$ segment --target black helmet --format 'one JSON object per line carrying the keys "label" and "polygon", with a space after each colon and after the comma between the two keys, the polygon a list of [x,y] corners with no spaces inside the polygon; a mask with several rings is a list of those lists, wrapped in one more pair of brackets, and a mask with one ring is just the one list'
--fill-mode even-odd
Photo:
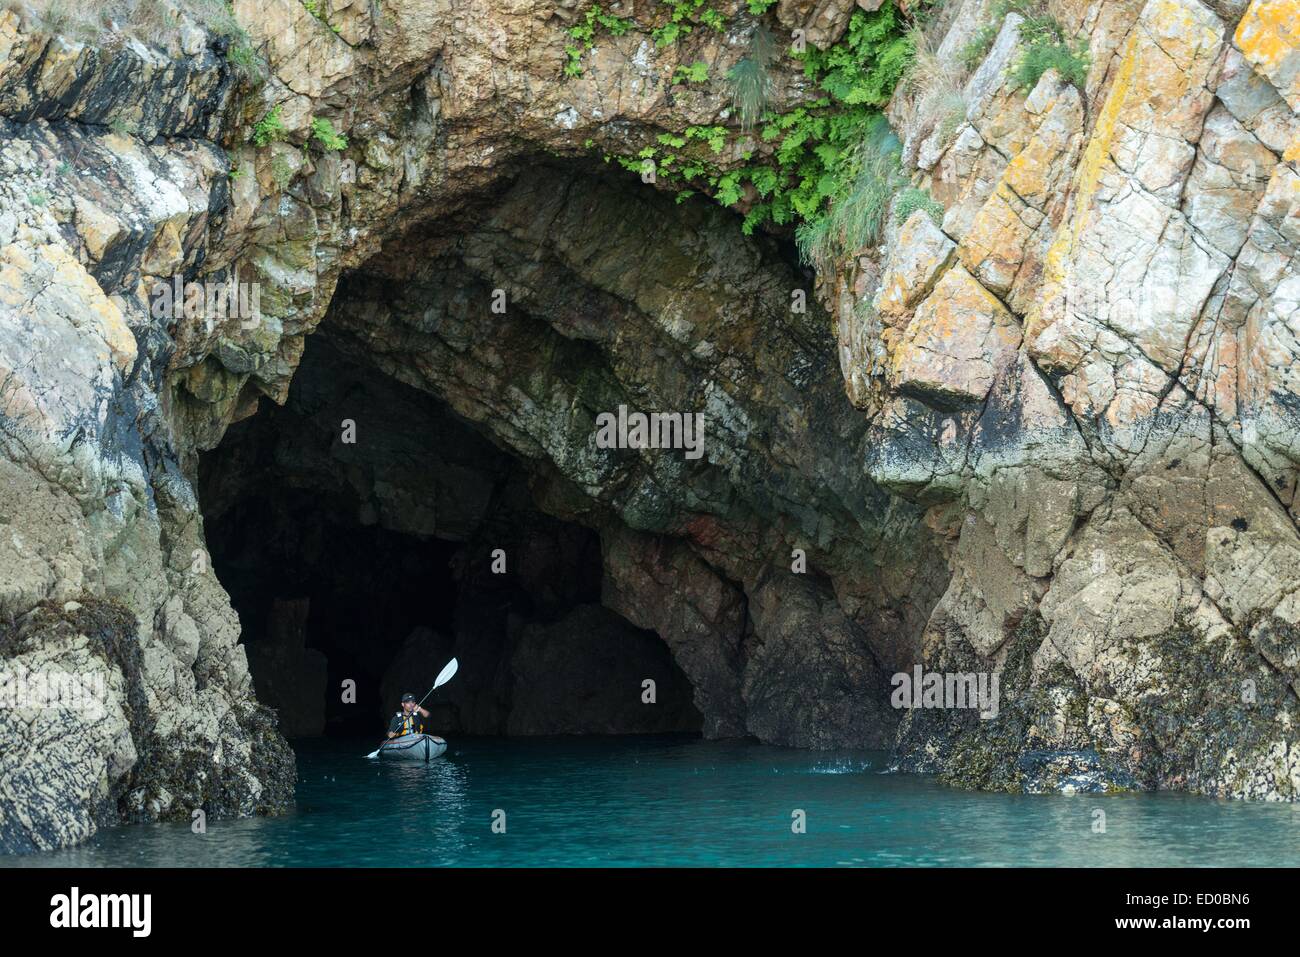
{"label": "black helmet", "polygon": [[401,698],[401,702],[416,701],[415,696],[411,693],[404,693]]}

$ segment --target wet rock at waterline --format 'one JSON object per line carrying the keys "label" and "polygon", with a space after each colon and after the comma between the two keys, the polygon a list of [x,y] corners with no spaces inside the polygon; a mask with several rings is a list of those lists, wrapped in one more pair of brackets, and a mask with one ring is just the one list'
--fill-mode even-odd
{"label": "wet rock at waterline", "polygon": [[[0,710],[0,733],[6,743],[3,782],[0,786],[0,839],[6,852],[49,850],[85,839],[101,824],[189,818],[193,808],[220,816],[243,816],[277,810],[291,799],[296,774],[293,755],[276,728],[275,715],[246,694],[231,700],[224,693],[222,675],[206,670],[207,688],[175,688],[160,684],[159,667],[171,668],[172,650],[143,640],[134,614],[119,601],[86,595],[75,601],[43,601],[0,631],[0,650],[6,658],[6,695],[45,695],[48,682],[63,681],[59,700],[74,707],[42,707],[17,699]],[[176,694],[177,703],[159,712],[159,693]]]}
{"label": "wet rock at waterline", "polygon": [[[931,21],[945,63],[987,24],[992,42],[937,115],[904,88],[888,104],[910,181],[876,242],[823,258],[815,278],[797,265],[786,227],[743,234],[738,220],[761,200],[747,179],[731,211],[600,160],[634,157],[691,128],[719,178],[772,158],[733,114],[725,75],[751,46],[754,18],[723,2],[724,30],[656,47],[651,11],[634,10],[626,33],[600,37],[565,76],[573,11],[486,6],[472,30],[453,12],[401,0],[335,11],[328,31],[297,3],[240,3],[233,10],[253,50],[271,50],[257,83],[235,76],[212,27],[195,19],[158,47],[47,35],[23,9],[0,11],[0,599],[3,668],[103,675],[103,712],[76,725],[32,708],[0,712],[0,845],[11,851],[76,843],[105,822],[273,812],[290,801],[294,768],[281,736],[382,721],[390,667],[410,639],[460,656],[466,675],[438,706],[443,719],[511,733],[681,727],[799,747],[894,745],[898,767],[938,771],[955,784],[1028,790],[1133,786],[1290,801],[1300,785],[1294,592],[1300,591],[1293,322],[1300,309],[1300,110],[1293,69],[1300,44],[1279,0],[1055,3],[1062,28],[1087,40],[1087,61],[1024,79],[1016,19],[989,25],[973,0]],[[1001,675],[1005,704],[994,722],[965,711],[892,709],[889,679],[915,668]],[[596,419],[620,408],[704,416],[703,453],[595,446]],[[210,320],[150,293],[185,283],[257,283],[259,315]],[[780,3],[767,17],[827,48],[847,31],[853,5]],[[550,707],[535,675],[558,668],[576,686],[628,684],[618,709],[600,694]],[[773,63],[769,109],[783,115],[818,94],[792,60]],[[666,712],[641,724],[641,681],[660,667]],[[701,59],[713,80],[671,82]]]}

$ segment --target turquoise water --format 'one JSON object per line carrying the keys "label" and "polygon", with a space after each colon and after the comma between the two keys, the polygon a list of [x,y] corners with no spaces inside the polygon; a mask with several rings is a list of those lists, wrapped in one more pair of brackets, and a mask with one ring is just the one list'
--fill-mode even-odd
{"label": "turquoise water", "polygon": [[[521,866],[752,865],[797,866],[1214,865],[1300,866],[1300,806],[1222,801],[1174,794],[1041,796],[976,794],[944,788],[925,777],[882,774],[883,754],[798,751],[751,744],[656,737],[453,741],[447,756],[427,766],[379,765],[362,757],[374,743],[326,741],[298,743],[300,781],[296,810],[280,818],[209,822],[206,835],[194,835],[187,824],[121,827],[103,831],[82,848],[18,859],[0,859],[0,864],[82,866]],[[792,833],[793,810],[806,811],[807,833]],[[506,833],[492,833],[493,811],[505,810]],[[1095,808],[1106,812],[1106,833],[1092,833]]]}

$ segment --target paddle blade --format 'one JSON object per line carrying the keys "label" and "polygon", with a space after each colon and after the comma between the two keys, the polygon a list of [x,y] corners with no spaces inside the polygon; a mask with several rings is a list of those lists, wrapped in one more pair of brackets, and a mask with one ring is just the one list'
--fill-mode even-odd
{"label": "paddle blade", "polygon": [[456,673],[458,669],[458,660],[453,657],[440,673],[437,678],[434,685],[434,690],[448,682]]}

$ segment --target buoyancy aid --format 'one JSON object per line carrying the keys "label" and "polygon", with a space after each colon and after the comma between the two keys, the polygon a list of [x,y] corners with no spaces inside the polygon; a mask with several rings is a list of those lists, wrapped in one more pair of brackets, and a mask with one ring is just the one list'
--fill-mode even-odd
{"label": "buoyancy aid", "polygon": [[398,712],[397,716],[401,721],[398,733],[399,736],[424,733],[423,717],[418,711],[414,711],[408,714],[403,712]]}

